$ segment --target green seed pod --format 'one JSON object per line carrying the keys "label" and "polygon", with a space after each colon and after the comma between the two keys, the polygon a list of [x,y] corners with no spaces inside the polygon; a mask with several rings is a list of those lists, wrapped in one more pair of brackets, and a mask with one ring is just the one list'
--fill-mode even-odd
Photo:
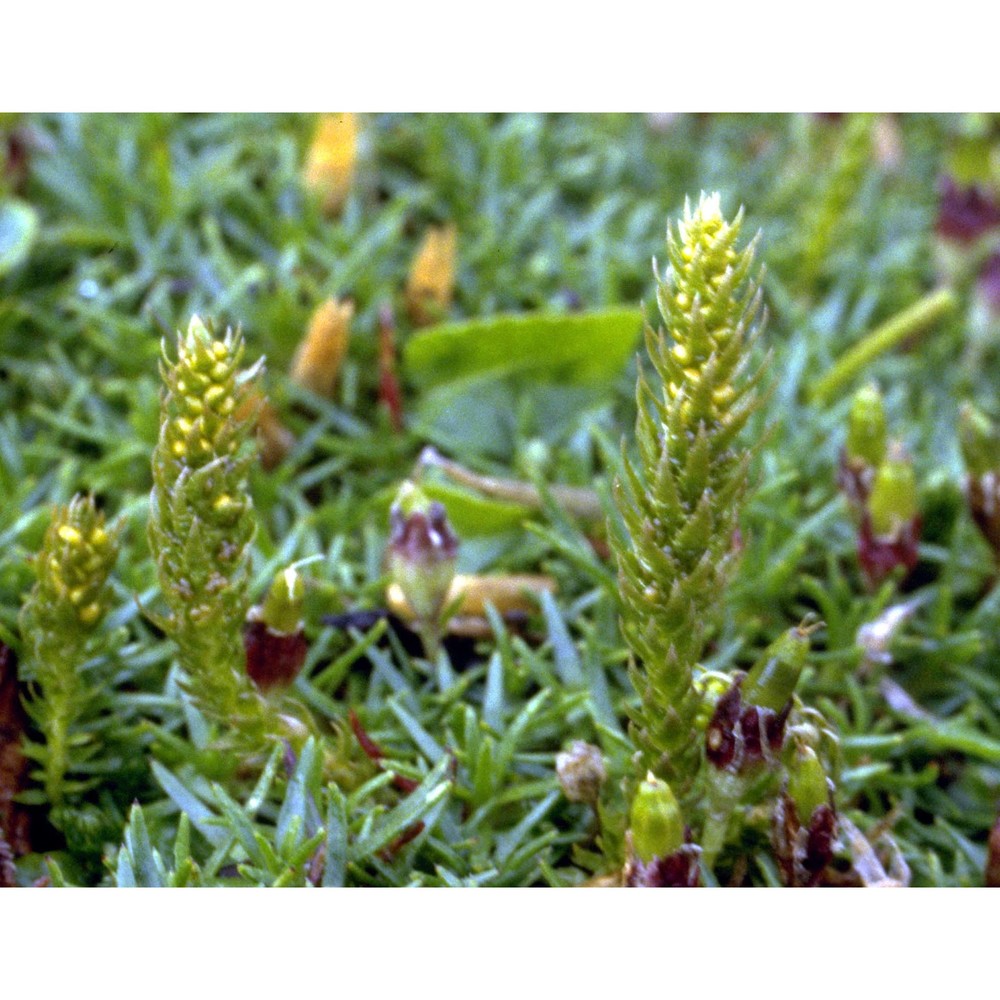
{"label": "green seed pod", "polygon": [[886,537],[893,536],[912,522],[918,513],[917,488],[915,473],[906,453],[898,444],[894,444],[876,473],[868,503],[872,527],[876,535]]}
{"label": "green seed pod", "polygon": [[848,459],[864,463],[872,467],[879,467],[885,458],[887,435],[886,418],[882,396],[876,384],[871,383],[858,390],[854,397],[849,415],[846,449]]}
{"label": "green seed pod", "polygon": [[633,847],[640,860],[646,863],[672,855],[683,846],[685,839],[685,826],[678,803],[669,785],[658,779],[650,772],[637,789],[632,805],[630,821]]}
{"label": "green seed pod", "polygon": [[1000,428],[984,413],[973,405],[967,403],[962,406],[959,416],[959,439],[962,455],[970,475],[978,477],[993,472],[1000,472]]}
{"label": "green seed pod", "polygon": [[788,795],[795,804],[800,822],[807,827],[816,809],[830,803],[829,782],[822,764],[813,749],[807,746],[801,746],[796,748],[788,770]]}
{"label": "green seed pod", "polygon": [[810,645],[809,636],[816,626],[804,624],[787,630],[769,646],[750,670],[742,686],[742,701],[746,704],[781,712],[792,696],[797,685],[808,656]]}
{"label": "green seed pod", "polygon": [[303,579],[294,566],[290,566],[276,576],[266,596],[260,612],[260,620],[275,633],[287,635],[299,632],[303,625],[303,610],[305,591]]}

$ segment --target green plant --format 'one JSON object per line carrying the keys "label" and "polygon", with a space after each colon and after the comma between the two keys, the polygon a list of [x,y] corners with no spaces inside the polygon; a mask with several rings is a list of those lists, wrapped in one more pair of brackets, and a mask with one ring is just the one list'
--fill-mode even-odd
{"label": "green plant", "polygon": [[32,561],[36,581],[21,610],[20,626],[31,676],[37,687],[27,706],[45,741],[32,751],[41,762],[43,788],[48,802],[58,811],[66,798],[85,789],[89,784],[72,770],[85,762],[98,748],[93,734],[80,727],[94,711],[94,703],[101,695],[102,679],[84,671],[84,663],[94,651],[93,643],[110,605],[109,577],[119,554],[119,529],[107,525],[92,496],[76,495],[69,504],[55,509],[38,555]]}
{"label": "green plant", "polygon": [[758,334],[759,280],[752,272],[756,242],[739,249],[742,212],[730,224],[722,217],[719,196],[703,196],[668,236],[668,271],[659,286],[658,301],[666,330],[646,326],[646,349],[657,381],[653,384],[641,373],[636,387],[638,461],[624,456],[625,475],[616,483],[615,497],[626,531],[611,535],[619,569],[623,632],[634,657],[629,674],[640,699],[629,730],[641,754],[642,767],[688,793],[701,764],[702,752],[695,722],[702,696],[694,678],[737,550],[738,517],[748,484],[750,450],[739,446],[738,436],[758,404],[756,390],[764,371],[750,372],[750,352]]}
{"label": "green plant", "polygon": [[177,336],[175,360],[163,348],[160,434],[153,456],[153,480],[148,533],[163,596],[171,612],[163,626],[176,643],[187,690],[204,714],[230,731],[247,747],[258,749],[269,734],[279,731],[273,711],[256,690],[247,675],[243,632],[249,608],[249,546],[257,529],[248,484],[249,467],[254,457],[253,414],[241,406],[255,388],[262,365],[240,371],[245,344],[238,330],[218,339],[196,315],[184,333]]}
{"label": "green plant", "polygon": [[[11,651],[1,685],[0,795],[0,882],[100,885],[554,885],[645,883],[981,885],[995,813],[1000,734],[996,669],[1000,606],[992,539],[998,464],[976,426],[967,426],[965,483],[956,445],[959,400],[972,399],[995,417],[995,370],[974,360],[975,316],[988,288],[979,269],[1000,229],[994,191],[964,172],[949,199],[958,222],[978,216],[962,279],[942,294],[933,255],[940,180],[967,120],[933,115],[846,119],[756,116],[362,116],[345,132],[342,210],[330,216],[302,182],[316,120],[299,116],[25,116],[15,126],[33,141],[0,182],[16,196],[0,206],[0,295],[0,638]],[[644,765],[623,728],[642,711],[618,621],[618,586],[604,531],[621,436],[636,423],[634,349],[655,284],[648,265],[681,191],[721,189],[725,206],[747,205],[744,233],[763,230],[754,263],[767,266],[769,393],[731,449],[739,458],[759,436],[754,489],[738,504],[742,552],[716,580],[691,657],[695,712],[690,786],[671,785],[671,836],[635,847]],[[246,593],[226,617],[219,639],[241,697],[240,636],[261,688],[263,723],[213,711],[198,663],[182,668],[170,605],[144,537],[159,424],[158,334],[186,327],[193,312],[243,329],[248,357],[268,356],[267,384],[251,377],[241,422],[267,397],[257,428],[269,444],[266,462],[247,461],[238,496],[252,499],[256,531],[241,553]],[[44,725],[4,710],[40,696],[29,635],[17,623],[52,510],[87,492],[123,526],[104,619],[81,650],[61,804],[46,795]],[[389,584],[387,515],[399,483],[416,475],[429,500],[443,504],[459,538],[457,578],[545,576],[545,594],[442,627],[437,656],[427,659]],[[868,590],[858,571],[858,502],[848,511],[834,478],[842,450],[865,497],[882,462],[883,427],[906,440],[924,523],[914,572]],[[770,693],[738,675],[803,642],[791,630],[811,612],[828,624],[810,637],[778,749],[738,767],[721,752],[728,738],[782,718],[794,670]],[[446,322],[414,330],[406,309],[407,270],[428,227],[453,225],[458,234]],[[339,371],[316,393],[294,379],[296,350],[316,303],[352,301],[351,339],[335,346]],[[856,434],[844,444],[851,392],[875,380]],[[37,772],[8,767],[23,730]],[[879,157],[885,125],[898,134],[894,164]],[[312,560],[301,590],[285,571]],[[995,159],[996,138],[980,118],[982,143]],[[413,469],[425,445],[440,453]],[[379,385],[391,368],[394,396]],[[664,390],[647,362],[650,389]]]}

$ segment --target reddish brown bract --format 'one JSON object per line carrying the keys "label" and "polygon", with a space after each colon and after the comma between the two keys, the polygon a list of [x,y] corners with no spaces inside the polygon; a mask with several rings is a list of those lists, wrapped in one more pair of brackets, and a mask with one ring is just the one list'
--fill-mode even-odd
{"label": "reddish brown bract", "polygon": [[772,845],[785,885],[792,887],[810,887],[818,884],[832,859],[836,836],[837,818],[832,805],[824,804],[814,809],[807,826],[803,826],[797,812],[796,805],[787,794],[782,794],[776,804],[773,820]]}
{"label": "reddish brown bract", "polygon": [[308,641],[302,632],[284,634],[273,631],[263,621],[251,621],[246,626],[244,633],[247,672],[259,690],[266,691],[279,686],[286,686],[292,683],[301,669],[309,649]]}
{"label": "reddish brown bract", "polygon": [[[349,712],[349,722],[363,752],[382,769],[381,762],[385,755],[384,751],[367,733],[353,708]],[[410,793],[420,786],[418,781],[393,773],[393,784],[396,788],[405,793]]]}
{"label": "reddish brown bract", "polygon": [[914,569],[918,561],[918,549],[922,520],[919,514],[900,527],[893,536],[880,536],[874,532],[870,515],[866,509],[862,516],[858,537],[858,557],[863,572],[870,586],[877,587],[896,567],[903,566],[907,575]]}
{"label": "reddish brown bract", "polygon": [[785,726],[791,707],[791,701],[778,713],[763,707],[743,704],[741,690],[743,675],[738,675],[729,689],[719,700],[706,731],[706,757],[711,764],[721,770],[742,773],[762,762],[775,760],[783,742]]}
{"label": "reddish brown bract", "polygon": [[988,840],[987,849],[987,856],[985,872],[985,886],[1000,888],[1000,817],[991,829]]}
{"label": "reddish brown bract", "polygon": [[996,554],[1000,558],[1000,476],[995,471],[979,476],[969,475],[966,485],[966,496],[971,515],[977,526]]}
{"label": "reddish brown bract", "polygon": [[1000,208],[992,198],[976,185],[960,189],[952,178],[946,177],[942,181],[938,215],[935,228],[940,236],[960,243],[971,243],[993,228],[1000,225]]}
{"label": "reddish brown bract", "polygon": [[628,864],[625,874],[625,883],[627,887],[643,887],[647,888],[662,887],[691,888],[700,886],[700,848],[690,844],[686,844],[674,853],[662,858],[654,858],[650,863],[644,863],[638,858],[633,858]]}

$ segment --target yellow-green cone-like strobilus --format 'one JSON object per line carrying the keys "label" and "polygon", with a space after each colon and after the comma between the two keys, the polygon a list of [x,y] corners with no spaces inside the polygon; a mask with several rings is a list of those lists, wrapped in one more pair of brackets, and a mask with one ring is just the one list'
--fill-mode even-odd
{"label": "yellow-green cone-like strobilus", "polygon": [[680,797],[689,789],[702,759],[695,719],[701,699],[693,679],[721,594],[732,569],[739,512],[747,490],[750,450],[739,445],[738,437],[757,405],[756,389],[763,371],[749,371],[751,349],[759,329],[760,283],[753,269],[756,240],[741,248],[742,211],[730,223],[723,216],[718,195],[703,196],[668,233],[668,269],[659,284],[658,301],[665,328],[646,327],[645,343],[653,375],[641,371],[637,386],[637,460],[624,456],[624,476],[615,485],[615,500],[626,530],[610,532],[619,568],[622,630],[633,655],[629,674],[641,701],[632,714],[631,734],[641,755],[641,767],[670,782]]}
{"label": "yellow-green cone-like strobilus", "polygon": [[202,713],[237,734],[245,746],[258,746],[275,724],[269,709],[247,677],[243,630],[250,603],[248,592],[249,549],[256,527],[248,485],[249,468],[254,458],[254,413],[240,403],[258,388],[260,365],[241,371],[245,343],[238,330],[217,338],[198,317],[193,317],[186,332],[178,335],[175,358],[164,346],[161,370],[163,381],[160,433],[152,462],[153,478],[148,534],[158,571],[161,590],[170,612],[165,628],[176,643],[187,689]]}
{"label": "yellow-green cone-like strobilus", "polygon": [[80,670],[88,655],[87,646],[110,607],[110,593],[107,581],[119,553],[118,529],[108,527],[91,496],[76,495],[69,504],[56,509],[33,565],[36,581],[22,609],[19,621],[28,671],[37,685],[36,694],[27,705],[45,740],[42,778],[48,802],[58,806],[64,797],[71,745],[85,755],[84,736],[73,731],[92,696]]}

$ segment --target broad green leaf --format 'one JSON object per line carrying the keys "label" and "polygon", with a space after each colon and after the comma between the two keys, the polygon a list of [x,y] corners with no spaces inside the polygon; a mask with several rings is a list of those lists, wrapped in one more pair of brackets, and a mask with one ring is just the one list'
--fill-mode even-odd
{"label": "broad green leaf", "polygon": [[[440,501],[447,509],[449,520],[458,535],[464,540],[475,537],[495,535],[506,532],[521,532],[525,519],[530,512],[524,506],[484,496],[464,487],[429,477],[421,481],[421,488],[430,499]],[[387,523],[391,505],[398,488],[394,486],[372,499],[371,508],[375,517],[382,523]]]}
{"label": "broad green leaf", "polygon": [[424,389],[486,374],[498,376],[527,370],[534,380],[584,384],[611,380],[619,374],[635,348],[642,322],[642,312],[637,309],[616,309],[601,312],[573,315],[541,315],[499,316],[427,328],[410,339],[403,353],[406,375]]}
{"label": "broad green leaf", "polygon": [[469,451],[505,460],[513,451],[515,439],[516,395],[495,373],[482,377],[437,385],[420,394],[414,416],[415,428],[421,436],[450,453],[459,454]]}
{"label": "broad green leaf", "polygon": [[420,396],[414,414],[413,427],[426,439],[450,454],[460,456],[468,451],[507,461],[511,456],[519,429],[550,444],[559,444],[586,422],[585,412],[604,401],[618,371],[603,380],[583,383],[550,381],[544,372],[538,377],[533,370],[510,373],[488,373],[472,378],[433,386]]}
{"label": "broad green leaf", "polygon": [[463,538],[500,533],[506,531],[520,531],[529,512],[525,507],[512,503],[482,496],[464,488],[441,482],[427,481],[421,487],[429,498],[441,502],[447,509],[449,519],[455,529]]}

